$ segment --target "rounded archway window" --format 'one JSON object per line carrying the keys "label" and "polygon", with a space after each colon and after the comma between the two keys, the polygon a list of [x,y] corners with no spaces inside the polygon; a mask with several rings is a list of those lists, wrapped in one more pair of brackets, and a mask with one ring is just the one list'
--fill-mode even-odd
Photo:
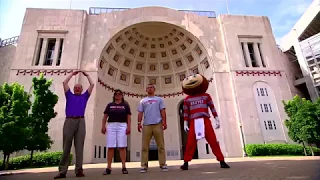
{"label": "rounded archway window", "polygon": [[112,37],[103,50],[99,63],[99,77],[105,83],[115,88],[120,88],[134,92],[141,92],[147,84],[153,84],[158,88],[157,93],[162,92],[181,91],[181,81],[187,76],[194,73],[211,74],[212,70],[212,63],[205,49],[198,39],[185,29],[171,24],[160,22],[145,22],[130,26],[122,30]]}

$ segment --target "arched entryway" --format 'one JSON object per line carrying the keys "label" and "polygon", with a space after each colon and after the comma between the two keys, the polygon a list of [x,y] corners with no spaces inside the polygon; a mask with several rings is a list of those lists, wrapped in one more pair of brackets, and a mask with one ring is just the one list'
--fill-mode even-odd
{"label": "arched entryway", "polygon": [[[168,128],[165,133],[166,154],[169,159],[181,159],[182,155],[181,146],[180,132],[181,125],[180,118],[177,114],[177,106],[178,108],[183,95],[181,91],[181,82],[186,76],[196,73],[200,73],[206,76],[212,75],[212,71],[213,63],[206,50],[198,39],[188,31],[178,26],[172,24],[161,22],[143,22],[128,27],[122,30],[113,36],[106,45],[101,54],[98,65],[98,82],[100,85],[97,89],[96,104],[97,126],[101,123],[102,113],[106,103],[105,97],[112,99],[112,91],[118,88],[124,91],[126,95],[125,100],[130,104],[132,112],[132,123],[128,151],[130,157],[130,161],[140,161],[141,155],[141,133],[137,133],[137,108],[140,101],[146,94],[145,89],[146,85],[150,83],[154,84],[156,88],[156,95],[163,97],[164,101],[166,105]],[[155,160],[157,159],[154,143],[150,142],[150,154],[149,158]],[[97,138],[96,143],[105,146],[105,138]]]}

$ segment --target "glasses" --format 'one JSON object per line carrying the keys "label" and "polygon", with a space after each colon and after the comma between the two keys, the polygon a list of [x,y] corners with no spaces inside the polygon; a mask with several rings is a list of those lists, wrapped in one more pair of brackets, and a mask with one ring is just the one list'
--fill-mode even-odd
{"label": "glasses", "polygon": [[115,95],[122,95],[122,93],[115,93]]}

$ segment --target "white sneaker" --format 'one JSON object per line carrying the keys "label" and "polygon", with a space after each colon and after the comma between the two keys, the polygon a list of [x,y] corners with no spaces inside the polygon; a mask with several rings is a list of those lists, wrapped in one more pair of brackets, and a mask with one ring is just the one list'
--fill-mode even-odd
{"label": "white sneaker", "polygon": [[147,169],[145,168],[141,168],[140,171],[140,173],[146,173],[147,171]]}
{"label": "white sneaker", "polygon": [[162,166],[160,167],[162,172],[167,172],[168,171],[168,167],[166,166]]}

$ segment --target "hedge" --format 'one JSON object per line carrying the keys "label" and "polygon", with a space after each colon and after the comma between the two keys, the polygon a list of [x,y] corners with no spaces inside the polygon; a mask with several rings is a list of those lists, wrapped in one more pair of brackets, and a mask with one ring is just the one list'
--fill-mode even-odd
{"label": "hedge", "polygon": [[[62,155],[62,152],[46,152],[44,153],[37,153],[33,155],[33,161],[32,159],[33,165],[32,163],[32,168],[39,167],[43,167],[58,166]],[[30,155],[24,155],[26,156],[22,156],[11,158],[9,159],[9,163],[8,170],[13,170],[27,168],[31,168],[30,165]],[[2,163],[3,165],[3,160],[0,160],[0,170],[4,170],[1,168],[3,168]],[[71,164],[72,160],[72,154],[70,154],[70,159],[69,163]]]}
{"label": "hedge", "polygon": [[[284,155],[300,155],[304,156],[304,150],[302,145],[294,144],[249,144],[245,147],[247,155],[250,156],[265,156]],[[314,150],[315,155],[319,155],[320,151],[320,149],[315,147],[313,147],[313,152]],[[307,154],[310,155],[311,155],[311,151],[310,151],[309,147],[306,147]]]}

